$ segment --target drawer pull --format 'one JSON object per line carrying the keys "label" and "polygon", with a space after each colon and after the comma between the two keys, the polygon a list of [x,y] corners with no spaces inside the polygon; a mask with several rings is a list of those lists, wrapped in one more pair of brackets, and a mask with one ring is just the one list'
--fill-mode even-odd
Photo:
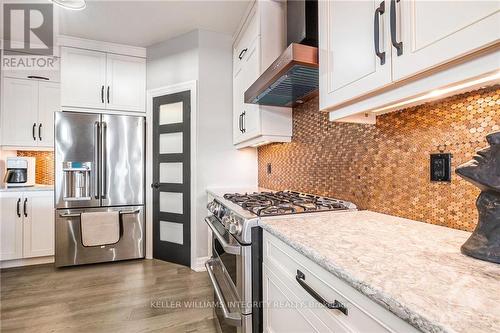
{"label": "drawer pull", "polygon": [[345,314],[346,315],[348,315],[348,309],[340,302],[336,300],[332,303],[329,302],[322,297],[308,285],[305,281],[305,277],[304,273],[299,270],[297,270],[296,280],[302,287],[305,290],[317,301],[329,309],[338,310]]}

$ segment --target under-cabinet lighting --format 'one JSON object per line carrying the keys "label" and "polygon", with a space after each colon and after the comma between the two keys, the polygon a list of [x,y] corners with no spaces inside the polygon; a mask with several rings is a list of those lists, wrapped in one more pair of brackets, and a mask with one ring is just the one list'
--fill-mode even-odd
{"label": "under-cabinet lighting", "polygon": [[434,90],[425,94],[386,106],[370,111],[376,114],[381,114],[387,111],[396,109],[406,107],[417,104],[420,102],[429,101],[438,97],[444,97],[449,96],[455,93],[463,92],[470,88],[481,88],[485,85],[489,85],[493,83],[500,83],[500,71],[497,71],[489,75],[483,77],[468,81],[444,88]]}
{"label": "under-cabinet lighting", "polygon": [[269,141],[265,141],[252,145],[252,147],[257,147],[268,144],[271,142]]}
{"label": "under-cabinet lighting", "polygon": [[51,0],[53,3],[63,8],[73,10],[83,10],[86,6],[86,1],[84,0]]}

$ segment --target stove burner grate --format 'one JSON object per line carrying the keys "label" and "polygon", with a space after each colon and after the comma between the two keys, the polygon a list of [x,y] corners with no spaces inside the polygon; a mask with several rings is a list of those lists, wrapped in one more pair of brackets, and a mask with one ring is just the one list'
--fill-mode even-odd
{"label": "stove burner grate", "polygon": [[271,216],[309,212],[331,211],[340,210],[347,210],[349,209],[342,201],[318,196],[289,191],[281,191],[277,192],[270,192],[250,193],[241,194],[237,193],[233,194],[225,194],[224,198],[259,216]]}

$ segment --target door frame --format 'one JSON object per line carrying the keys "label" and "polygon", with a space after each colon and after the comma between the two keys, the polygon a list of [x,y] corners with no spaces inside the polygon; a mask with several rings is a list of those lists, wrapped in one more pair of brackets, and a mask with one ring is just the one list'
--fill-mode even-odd
{"label": "door frame", "polygon": [[150,186],[153,181],[153,175],[152,171],[153,165],[153,122],[153,98],[165,95],[186,91],[190,91],[191,114],[190,135],[191,142],[190,157],[191,160],[190,165],[191,174],[190,195],[191,204],[190,210],[191,268],[195,270],[197,264],[196,255],[197,251],[196,244],[196,190],[197,178],[196,171],[197,123],[198,108],[197,103],[198,98],[197,93],[197,80],[193,80],[185,82],[153,89],[147,90],[146,125],[146,211],[146,259],[153,259],[153,192]]}

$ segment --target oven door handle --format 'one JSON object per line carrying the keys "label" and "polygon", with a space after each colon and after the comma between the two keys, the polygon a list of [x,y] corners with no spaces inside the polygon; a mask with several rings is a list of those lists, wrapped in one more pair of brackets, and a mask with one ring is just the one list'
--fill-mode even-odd
{"label": "oven door handle", "polygon": [[225,252],[229,254],[240,255],[241,255],[241,246],[230,245],[217,230],[210,220],[210,218],[206,216],[205,221],[211,230],[221,244]]}
{"label": "oven door handle", "polygon": [[232,312],[230,312],[225,302],[223,297],[222,292],[216,280],[215,275],[210,264],[214,261],[209,259],[205,264],[208,274],[215,292],[216,297],[221,307],[224,319],[227,324],[231,326],[242,326],[242,319],[241,314]]}

